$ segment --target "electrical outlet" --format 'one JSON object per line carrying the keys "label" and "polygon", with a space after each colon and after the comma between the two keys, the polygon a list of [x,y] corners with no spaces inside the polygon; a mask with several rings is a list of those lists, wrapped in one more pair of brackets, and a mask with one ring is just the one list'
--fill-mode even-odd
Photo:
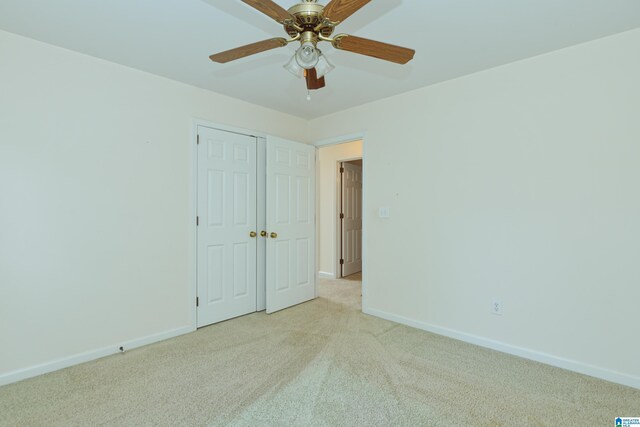
{"label": "electrical outlet", "polygon": [[502,303],[499,299],[495,298],[493,298],[491,308],[491,312],[495,315],[502,316],[503,312],[502,313],[503,309]]}

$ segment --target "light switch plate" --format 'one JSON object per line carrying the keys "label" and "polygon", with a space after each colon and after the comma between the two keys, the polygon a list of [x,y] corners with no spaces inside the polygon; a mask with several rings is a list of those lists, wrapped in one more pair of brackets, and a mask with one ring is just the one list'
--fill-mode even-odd
{"label": "light switch plate", "polygon": [[382,218],[389,218],[390,216],[390,208],[388,207],[380,207],[379,210],[379,217]]}

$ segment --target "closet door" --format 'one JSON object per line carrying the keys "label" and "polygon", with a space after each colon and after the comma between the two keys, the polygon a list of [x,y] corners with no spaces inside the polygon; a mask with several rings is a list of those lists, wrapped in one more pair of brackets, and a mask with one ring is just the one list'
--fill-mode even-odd
{"label": "closet door", "polygon": [[266,306],[267,313],[271,313],[315,298],[315,147],[268,136],[267,141],[267,168],[266,221],[267,225]]}
{"label": "closet door", "polygon": [[256,196],[256,138],[248,136],[203,127],[199,127],[197,208],[198,214],[197,245],[197,327],[204,326],[256,311],[256,277],[257,237],[253,234],[257,231]]}

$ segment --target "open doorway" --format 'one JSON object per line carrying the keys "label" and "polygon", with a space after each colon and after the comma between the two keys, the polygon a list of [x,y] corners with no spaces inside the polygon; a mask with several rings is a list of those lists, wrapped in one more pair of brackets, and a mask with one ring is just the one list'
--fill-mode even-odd
{"label": "open doorway", "polygon": [[364,140],[352,138],[344,140],[339,139],[323,144],[318,144],[317,161],[317,238],[318,246],[317,257],[318,277],[317,296],[326,300],[329,304],[333,303],[362,310],[365,297],[363,277],[366,273],[366,250],[364,242],[366,238],[364,234],[366,219],[363,207],[364,190],[366,186],[366,160],[364,150]]}
{"label": "open doorway", "polygon": [[342,192],[341,169],[346,162],[357,161],[363,162],[363,140],[352,141],[319,147],[317,155],[317,229],[318,251],[317,265],[319,278],[333,280],[342,278],[342,233],[340,213],[342,212]]}

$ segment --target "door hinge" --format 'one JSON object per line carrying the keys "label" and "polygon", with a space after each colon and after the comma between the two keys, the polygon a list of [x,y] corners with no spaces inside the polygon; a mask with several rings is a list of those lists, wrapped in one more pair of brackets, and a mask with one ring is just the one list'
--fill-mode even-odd
{"label": "door hinge", "polygon": [[197,144],[200,144],[200,137],[198,133],[197,136]]}
{"label": "door hinge", "polygon": [[340,173],[344,173],[345,170],[344,167],[341,167],[340,169]]}
{"label": "door hinge", "polygon": [[340,213],[340,219],[344,219],[344,213]]}
{"label": "door hinge", "polygon": [[197,216],[196,219],[196,225],[199,226],[199,216]]}
{"label": "door hinge", "polygon": [[199,297],[196,297],[196,307],[199,307]]}
{"label": "door hinge", "polygon": [[340,259],[340,265],[344,265],[344,259]]}

